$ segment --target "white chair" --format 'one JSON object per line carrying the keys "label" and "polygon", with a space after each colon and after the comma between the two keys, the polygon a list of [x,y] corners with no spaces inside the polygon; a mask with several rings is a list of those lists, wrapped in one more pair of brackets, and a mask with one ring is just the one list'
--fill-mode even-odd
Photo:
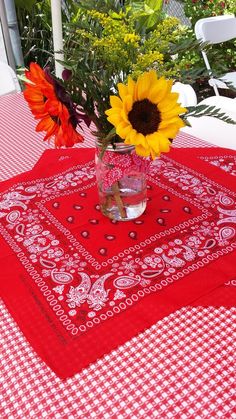
{"label": "white chair", "polygon": [[[236,17],[233,15],[224,15],[220,16],[212,17],[201,19],[195,24],[195,34],[197,39],[210,44],[216,44],[228,41],[232,39],[236,38]],[[209,70],[210,78],[209,83],[213,88],[216,95],[219,95],[219,91],[218,88],[229,88],[224,82],[232,84],[236,89],[236,72],[230,72],[224,75],[220,79],[216,79],[211,76],[211,68],[205,51],[202,51],[203,58],[206,66],[207,70]]]}
{"label": "white chair", "polygon": [[[187,133],[188,133],[198,138],[205,140],[210,143],[220,147],[228,148],[236,150],[236,125],[230,124],[213,117],[203,116],[198,118],[194,117],[189,117],[188,120],[192,127],[186,127],[180,130]],[[202,101],[197,105],[203,105],[214,106],[221,109],[225,114],[236,122],[236,99],[220,96],[212,96]]]}
{"label": "white chair", "polygon": [[6,63],[0,62],[0,96],[6,95],[12,93],[20,92],[21,90],[17,77],[13,69],[8,65]]}
{"label": "white chair", "polygon": [[189,84],[185,84],[178,82],[176,82],[172,87],[172,92],[176,92],[179,93],[179,99],[178,101],[183,107],[194,106],[197,104],[197,97],[195,92],[193,88]]}

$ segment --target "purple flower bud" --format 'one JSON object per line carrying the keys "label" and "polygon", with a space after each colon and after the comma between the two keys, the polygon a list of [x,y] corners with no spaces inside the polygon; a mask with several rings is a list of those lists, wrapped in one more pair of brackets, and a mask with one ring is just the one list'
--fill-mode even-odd
{"label": "purple flower bud", "polygon": [[62,73],[62,77],[64,81],[67,81],[71,79],[72,75],[72,71],[67,69],[64,69]]}

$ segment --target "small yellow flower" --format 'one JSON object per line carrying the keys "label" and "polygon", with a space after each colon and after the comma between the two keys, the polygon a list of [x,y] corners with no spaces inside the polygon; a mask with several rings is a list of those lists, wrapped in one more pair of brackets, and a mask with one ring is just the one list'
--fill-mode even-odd
{"label": "small yellow flower", "polygon": [[126,44],[131,43],[131,44],[133,43],[134,44],[141,39],[140,38],[138,35],[137,35],[133,33],[128,33],[124,35],[124,41]]}
{"label": "small yellow flower", "polygon": [[136,82],[129,76],[127,85],[120,83],[118,85],[119,96],[110,96],[110,100],[111,108],[106,111],[107,118],[110,123],[115,126],[117,135],[121,137],[126,144],[134,145],[138,155],[146,157],[150,156],[154,159],[163,152],[169,152],[170,140],[176,136],[180,128],[185,125],[179,115],[185,113],[186,109],[177,104],[179,93],[172,93],[171,90],[173,82],[162,77],[158,79],[155,71],[151,70],[140,75]]}

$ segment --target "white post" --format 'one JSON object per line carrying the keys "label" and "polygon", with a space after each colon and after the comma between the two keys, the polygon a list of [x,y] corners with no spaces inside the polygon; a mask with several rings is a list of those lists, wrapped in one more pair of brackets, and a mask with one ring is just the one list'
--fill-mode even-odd
{"label": "white post", "polygon": [[56,76],[60,78],[61,78],[64,67],[59,63],[58,64],[57,60],[64,60],[63,47],[62,21],[61,6],[61,0],[51,0],[51,6],[52,22],[53,40],[54,52],[55,64],[55,68]]}
{"label": "white post", "polygon": [[15,61],[13,52],[12,47],[9,31],[6,13],[6,10],[4,0],[0,0],[0,22],[2,27],[2,31],[4,40],[5,47],[9,65],[15,70]]}

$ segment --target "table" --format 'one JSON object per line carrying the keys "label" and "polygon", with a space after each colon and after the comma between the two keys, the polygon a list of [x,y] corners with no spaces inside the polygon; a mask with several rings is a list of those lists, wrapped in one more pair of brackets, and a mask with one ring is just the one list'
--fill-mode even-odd
{"label": "table", "polygon": [[[105,356],[72,378],[62,381],[37,357],[2,303],[3,318],[2,322],[3,372],[2,417],[99,417],[103,418],[116,417],[153,417],[164,418],[179,417],[184,418],[223,417],[234,418],[235,406],[234,400],[235,392],[235,326],[236,312],[235,308],[227,309],[223,307],[216,308],[195,307],[191,308],[185,307],[160,321],[149,329]],[[5,126],[1,125],[0,137],[1,145],[1,180],[5,179],[21,171],[30,169],[38,159],[44,147],[50,147],[42,143],[34,131],[35,124],[20,94],[0,99],[4,113]],[[189,146],[200,144],[210,146],[192,137],[188,137]],[[28,155],[24,157],[18,149],[25,150],[26,144],[30,144]],[[181,146],[184,137],[180,135],[174,145]],[[18,154],[21,163],[19,166],[17,157],[11,158]],[[87,145],[93,145],[90,137]],[[17,125],[12,125],[12,121],[18,121]],[[236,286],[235,279],[231,282]],[[6,140],[8,136],[8,146]]]}

